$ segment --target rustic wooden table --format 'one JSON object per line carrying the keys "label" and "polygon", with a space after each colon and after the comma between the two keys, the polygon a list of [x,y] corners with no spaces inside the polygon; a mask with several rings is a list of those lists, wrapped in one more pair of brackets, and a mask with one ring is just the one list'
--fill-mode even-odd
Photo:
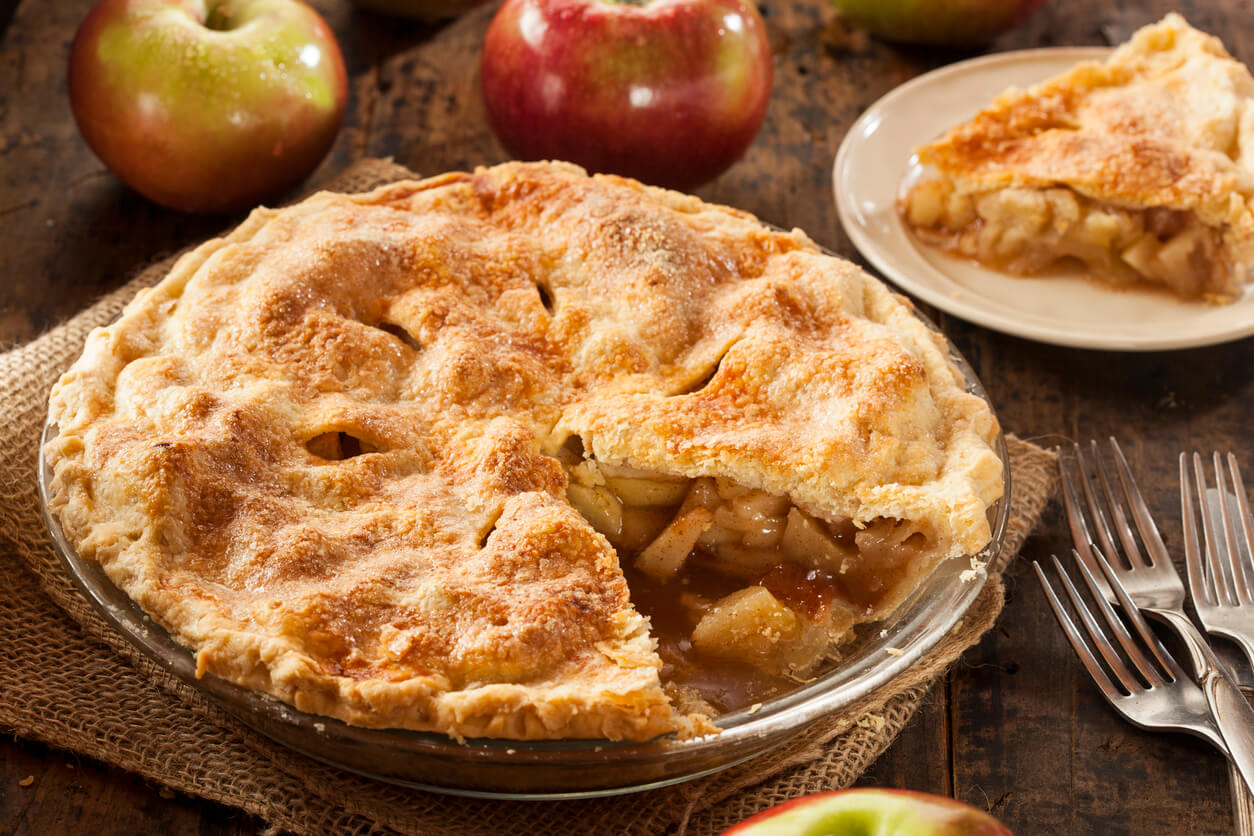
{"label": "rustic wooden table", "polygon": [[[1223,833],[1233,829],[1226,768],[1221,756],[1186,736],[1142,733],[1122,721],[1103,702],[1065,643],[1032,576],[1029,561],[1069,547],[1059,512],[1053,507],[1009,576],[1009,602],[998,626],[956,666],[862,783],[947,794],[992,811],[1018,833]],[[83,307],[155,256],[203,238],[233,219],[189,217],[158,209],[117,183],[76,134],[65,93],[65,65],[70,39],[92,0],[0,0],[0,343],[20,343]],[[1174,455],[1183,448],[1254,450],[1254,339],[1200,350],[1150,354],[1101,353],[1039,345],[939,315],[935,316],[984,380],[1007,431],[1046,441],[1116,434],[1123,439],[1155,513],[1174,519]],[[762,6],[775,51],[776,86],[764,128],[744,160],[699,194],[744,209],[783,227],[799,226],[843,256],[858,257],[838,223],[830,187],[831,162],[846,129],[864,108],[909,77],[971,54],[898,48],[846,31],[823,0],[765,0]],[[317,177],[331,174],[358,157],[390,155],[419,172],[432,173],[505,159],[486,127],[476,87],[477,53],[487,15],[482,12],[443,27],[418,26],[355,11],[346,0],[316,1],[341,41],[352,77],[352,98],[344,130]],[[167,791],[109,767],[8,736],[0,741],[0,833],[252,833],[264,824],[244,814]],[[1177,6],[1198,27],[1221,35],[1236,56],[1254,62],[1254,16],[1245,0],[1173,3],[1157,0],[1126,1],[1118,11],[1086,0],[1051,0],[1026,26],[995,41],[990,50],[1112,42]],[[1179,543],[1178,527],[1168,524],[1168,543]]]}

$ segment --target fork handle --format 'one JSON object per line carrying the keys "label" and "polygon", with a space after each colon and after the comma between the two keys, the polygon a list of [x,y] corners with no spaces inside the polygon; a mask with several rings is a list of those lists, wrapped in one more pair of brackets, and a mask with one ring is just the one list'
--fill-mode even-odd
{"label": "fork handle", "polygon": [[1254,836],[1254,799],[1234,765],[1229,763],[1228,767],[1230,790],[1233,803],[1233,817],[1236,836]]}
{"label": "fork handle", "polygon": [[1254,712],[1202,635],[1188,618],[1181,613],[1163,610],[1162,614],[1184,642],[1192,660],[1199,683],[1211,708],[1217,726],[1228,747],[1231,760],[1241,774],[1247,787],[1254,791]]}
{"label": "fork handle", "polygon": [[1233,762],[1240,772],[1248,788],[1254,788],[1254,712],[1241,693],[1222,672],[1216,669],[1203,676],[1202,687],[1213,710],[1217,725],[1228,746]]}

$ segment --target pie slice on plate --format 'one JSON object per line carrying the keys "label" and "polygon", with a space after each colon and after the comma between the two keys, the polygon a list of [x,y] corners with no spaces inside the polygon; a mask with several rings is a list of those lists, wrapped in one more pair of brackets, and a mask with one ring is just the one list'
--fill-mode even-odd
{"label": "pie slice on plate", "polygon": [[615,177],[591,177],[569,164],[514,164],[387,186],[364,195],[319,194],[285,210],[257,210],[239,229],[186,255],[157,287],[141,293],[114,324],[96,331],[51,395],[51,508],[77,549],[196,655],[199,670],[275,696],[301,709],[361,725],[516,739],[583,737],[636,740],[713,731],[709,718],[734,705],[735,683],[804,674],[860,623],[887,615],[942,558],[976,554],[990,538],[987,510],[1003,491],[995,421],[985,401],[967,392],[942,340],[881,284],[796,233],[772,231],[744,213]]}
{"label": "pie slice on plate", "polygon": [[1163,287],[1183,298],[1225,303],[1238,297],[1254,266],[1254,80],[1245,66],[1228,55],[1219,40],[1192,28],[1179,15],[1170,14],[1160,22],[1140,29],[1104,63],[1085,62],[1028,90],[1009,89],[972,119],[915,152],[926,173],[903,197],[901,210],[907,224],[926,242],[1010,273],[1035,274],[1067,258],[1083,262],[1093,277],[1113,284]]}

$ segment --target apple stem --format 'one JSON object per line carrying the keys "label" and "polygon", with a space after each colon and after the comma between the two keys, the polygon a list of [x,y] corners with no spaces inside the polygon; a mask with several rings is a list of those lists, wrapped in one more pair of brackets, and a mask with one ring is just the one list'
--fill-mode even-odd
{"label": "apple stem", "polygon": [[228,31],[231,27],[231,10],[229,2],[211,3],[205,23],[206,28],[216,31]]}

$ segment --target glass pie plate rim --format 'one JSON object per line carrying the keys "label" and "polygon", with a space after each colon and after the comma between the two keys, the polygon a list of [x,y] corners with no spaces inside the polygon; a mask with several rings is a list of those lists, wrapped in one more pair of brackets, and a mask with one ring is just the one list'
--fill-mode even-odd
{"label": "glass pie plate rim", "polygon": [[[812,722],[846,708],[883,687],[921,659],[960,621],[983,587],[987,571],[970,572],[973,560],[989,564],[1000,552],[1009,515],[1011,491],[1009,459],[1003,433],[997,432],[996,447],[1002,461],[1004,493],[988,510],[992,537],[981,553],[942,560],[890,617],[867,625],[841,661],[795,689],[754,706],[717,716],[721,734],[685,740],[663,738],[643,743],[580,739],[529,741],[472,738],[460,743],[442,734],[352,726],[330,717],[303,712],[273,697],[234,684],[210,674],[198,679],[193,655],[113,583],[99,566],[80,557],[48,506],[51,471],[43,451],[57,431],[50,419],[45,425],[38,456],[38,490],[42,513],[58,557],[75,585],[97,612],[137,650],[252,728],[291,749],[350,772],[416,789],[473,797],[511,799],[567,799],[601,797],[658,788],[711,774],[765,753],[802,732]],[[945,337],[950,357],[964,376],[967,390],[988,403],[987,395],[967,362]],[[914,314],[938,334],[940,330],[915,308]]]}

